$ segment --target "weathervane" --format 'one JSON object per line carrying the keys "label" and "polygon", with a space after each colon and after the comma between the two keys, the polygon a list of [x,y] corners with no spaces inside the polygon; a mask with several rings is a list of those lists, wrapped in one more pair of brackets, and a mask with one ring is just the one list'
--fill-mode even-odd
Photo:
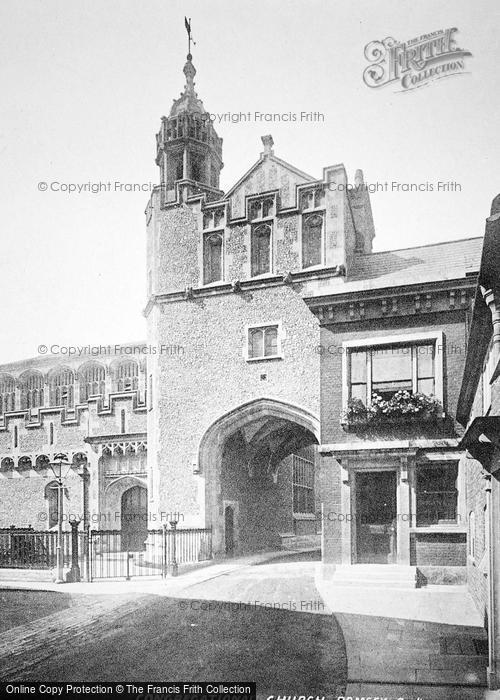
{"label": "weathervane", "polygon": [[191,56],[191,41],[196,46],[196,42],[192,39],[191,32],[191,18],[189,18],[189,21],[185,16],[185,26],[188,36],[188,57],[190,60]]}

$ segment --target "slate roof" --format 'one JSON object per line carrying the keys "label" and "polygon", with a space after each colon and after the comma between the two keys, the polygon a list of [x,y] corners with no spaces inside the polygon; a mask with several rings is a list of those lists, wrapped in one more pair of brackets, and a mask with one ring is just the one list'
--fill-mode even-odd
{"label": "slate roof", "polygon": [[348,278],[336,278],[320,285],[310,284],[310,297],[316,297],[398,287],[408,285],[430,283],[448,280],[463,279],[468,275],[473,275],[478,273],[481,256],[483,237],[476,237],[467,239],[451,241],[409,248],[355,255]]}
{"label": "slate roof", "polygon": [[416,281],[420,281],[422,274],[438,279],[444,276],[450,279],[450,275],[462,277],[468,272],[473,272],[479,269],[483,237],[476,237],[408,248],[357,255],[354,259],[352,280],[367,280],[375,277],[388,276],[398,282],[402,275],[407,281],[409,275]]}

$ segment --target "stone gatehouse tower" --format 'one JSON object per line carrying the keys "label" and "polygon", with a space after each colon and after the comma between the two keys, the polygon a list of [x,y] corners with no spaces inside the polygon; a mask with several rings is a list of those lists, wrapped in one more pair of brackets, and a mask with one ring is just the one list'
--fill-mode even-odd
{"label": "stone gatehouse tower", "polygon": [[[320,334],[318,321],[304,300],[326,288],[341,287],[352,266],[355,254],[370,254],[374,232],[369,199],[361,170],[356,173],[357,190],[350,189],[342,163],[324,168],[321,179],[312,177],[274,155],[272,136],[262,136],[263,150],[257,161],[225,195],[219,188],[219,174],[222,167],[222,143],[194,89],[195,69],[189,54],[184,69],[186,85],[167,117],[163,117],[157,140],[157,162],[161,180],[146,208],[148,301],[145,311],[148,323],[148,342],[159,350],[148,357],[148,468],[150,479],[149,510],[182,513],[183,525],[213,526],[215,551],[236,552],[277,545],[289,536],[317,532],[318,489],[314,487],[320,430]],[[160,349],[174,345],[183,350],[173,355]]]}

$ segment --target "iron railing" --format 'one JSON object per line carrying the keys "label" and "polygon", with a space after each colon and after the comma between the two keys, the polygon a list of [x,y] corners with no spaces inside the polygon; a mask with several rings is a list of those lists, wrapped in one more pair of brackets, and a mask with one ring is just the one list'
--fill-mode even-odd
{"label": "iron railing", "polygon": [[[174,526],[170,529],[148,530],[144,535],[144,539],[134,550],[130,550],[131,542],[138,539],[124,536],[121,530],[92,530],[76,531],[72,540],[72,531],[63,531],[61,542],[63,568],[78,567],[82,577],[89,581],[106,578],[130,578],[138,576],[159,576],[176,575],[179,565],[192,564],[212,559],[212,528],[194,528],[178,529]],[[54,569],[57,564],[58,533],[54,531],[36,531],[29,528],[12,528],[0,529],[0,568],[41,569]]]}
{"label": "iron railing", "polygon": [[154,576],[163,577],[177,574],[178,565],[191,564],[212,559],[212,528],[169,529],[147,530],[142,548],[131,552],[127,547],[128,543],[119,530],[89,530],[87,544],[88,580],[108,578],[129,578],[141,576]]}
{"label": "iron railing", "polygon": [[[58,533],[54,531],[36,531],[30,528],[13,528],[0,528],[0,568],[43,569],[50,569],[56,567],[56,558],[58,539]],[[71,531],[63,531],[61,545],[63,557],[63,563],[65,567],[70,566],[72,554],[71,539]]]}

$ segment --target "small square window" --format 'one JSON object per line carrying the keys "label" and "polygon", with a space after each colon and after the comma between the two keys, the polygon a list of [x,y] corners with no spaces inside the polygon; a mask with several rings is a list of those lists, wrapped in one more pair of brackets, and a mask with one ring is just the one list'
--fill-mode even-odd
{"label": "small square window", "polygon": [[323,208],[325,201],[325,193],[323,188],[317,188],[308,190],[302,192],[300,198],[300,206],[302,211],[306,211],[314,209]]}
{"label": "small square window", "polygon": [[248,348],[247,355],[248,359],[261,359],[279,357],[280,352],[279,345],[279,330],[278,325],[271,325],[260,327],[253,327],[248,330]]}
{"label": "small square window", "polygon": [[212,209],[204,212],[203,217],[203,229],[215,229],[222,228],[224,225],[225,213],[223,208],[218,209]]}
{"label": "small square window", "polygon": [[251,221],[260,219],[273,217],[275,214],[275,201],[273,197],[267,197],[269,198],[255,200],[250,203],[249,208],[249,217]]}

